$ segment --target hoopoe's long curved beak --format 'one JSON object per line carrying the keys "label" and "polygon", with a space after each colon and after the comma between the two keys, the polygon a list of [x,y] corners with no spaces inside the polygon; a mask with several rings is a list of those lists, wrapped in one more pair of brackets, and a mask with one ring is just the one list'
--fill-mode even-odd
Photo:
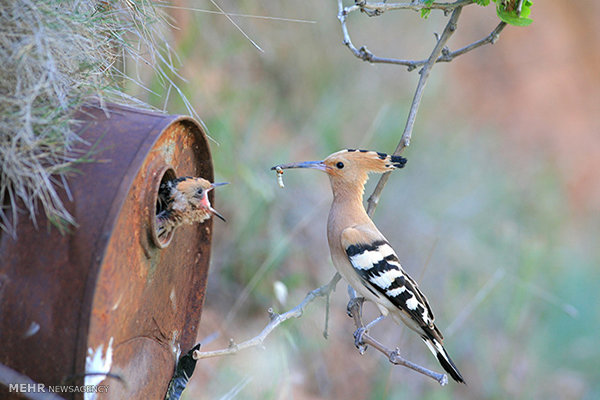
{"label": "hoopoe's long curved beak", "polygon": [[[208,208],[211,212],[212,214],[216,216],[223,221],[226,222],[226,219],[217,211],[208,203]],[[229,184],[228,182],[222,182],[218,183],[212,183],[208,189],[207,188],[207,192],[215,188],[216,187],[223,186]],[[207,201],[208,202],[208,198]]]}
{"label": "hoopoe's long curved beak", "polygon": [[326,172],[327,168],[326,164],[322,161],[307,161],[303,162],[283,164],[272,167],[271,170],[277,170],[278,168],[282,169],[303,168],[308,168],[320,170]]}

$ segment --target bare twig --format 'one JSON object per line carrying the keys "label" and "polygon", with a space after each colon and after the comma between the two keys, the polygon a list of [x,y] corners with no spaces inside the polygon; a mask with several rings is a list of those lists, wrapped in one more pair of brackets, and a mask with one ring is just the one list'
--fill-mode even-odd
{"label": "bare twig", "polygon": [[[444,30],[432,52],[427,62],[420,71],[420,76],[411,106],[403,134],[398,145],[394,151],[394,155],[398,155],[409,145],[415,120],[428,78],[431,70],[445,47],[445,45],[456,29],[458,20],[462,11],[462,7],[458,7],[453,12]],[[389,178],[389,172],[383,174],[379,180],[372,194],[368,199],[368,205],[367,212],[370,217],[372,215],[379,201],[381,193]]]}
{"label": "bare twig", "polygon": [[377,2],[369,2],[365,1],[359,2],[352,7],[360,10],[369,14],[380,15],[386,11],[397,10],[407,10],[420,11],[426,9],[432,9],[442,10],[445,12],[449,12],[459,7],[463,7],[475,3],[475,0],[458,0],[453,2],[434,2],[430,5],[428,5],[423,2],[411,1],[413,2],[399,3]]}
{"label": "bare twig", "polygon": [[[331,290],[330,290],[325,294],[326,300],[325,321],[323,333],[324,339],[328,339],[329,318],[330,314],[330,304]],[[334,281],[334,290],[335,288],[335,284],[341,279],[341,275],[337,272],[336,273],[332,279],[329,284],[330,286]]]}
{"label": "bare twig", "polygon": [[449,382],[446,374],[437,373],[407,360],[400,356],[399,349],[391,350],[368,334],[368,329],[364,324],[362,320],[362,305],[365,299],[361,297],[356,297],[353,293],[347,307],[349,316],[353,318],[357,330],[355,332],[355,343],[361,354],[366,350],[366,346],[370,345],[377,350],[388,357],[391,364],[404,366],[429,377],[437,381],[440,385],[444,386]]}
{"label": "bare twig", "polygon": [[356,5],[350,7],[344,8],[343,4],[343,0],[338,0],[338,18],[340,22],[343,35],[343,42],[355,56],[363,60],[372,63],[384,63],[404,65],[412,69],[416,68],[417,66],[414,61],[408,60],[403,60],[388,58],[378,57],[374,55],[364,46],[359,49],[358,50],[352,42],[346,23],[347,17],[351,12],[361,9]]}
{"label": "bare twig", "polygon": [[423,94],[426,83],[429,77],[430,71],[445,47],[445,45],[457,28],[457,23],[463,7],[458,7],[453,12],[444,30],[432,52],[427,62],[419,73],[420,73],[420,78],[415,93],[403,135],[394,153],[396,155],[405,147],[409,146],[415,119]]}
{"label": "bare twig", "polygon": [[278,326],[283,322],[289,319],[301,317],[306,306],[318,297],[326,297],[328,300],[331,293],[335,288],[341,277],[337,272],[329,283],[308,293],[302,302],[294,308],[283,314],[275,314],[271,308],[269,311],[270,321],[260,334],[244,342],[237,344],[231,341],[228,348],[219,350],[203,352],[198,350],[194,351],[193,356],[195,360],[233,354],[245,349],[261,345],[269,334]]}
{"label": "bare twig", "polygon": [[[362,46],[358,48],[352,43],[346,23],[347,16],[352,12],[360,10],[371,16],[382,14],[384,11],[409,9],[414,10],[420,10],[426,8],[424,3],[369,3],[365,2],[356,4],[348,7],[343,7],[343,0],[338,0],[338,18],[342,24],[343,42],[356,57],[364,61],[371,63],[377,63],[407,66],[409,71],[425,65],[430,60],[410,60],[376,56],[368,50],[366,46]],[[484,45],[495,43],[506,24],[502,21],[489,35],[462,48],[453,52],[444,47],[441,54],[436,60],[436,62],[450,62],[455,58]],[[457,1],[453,3],[433,3],[431,8],[436,9],[441,9],[447,12],[475,3],[471,0]]]}
{"label": "bare twig", "polygon": [[443,51],[441,55],[436,62],[450,62],[455,58],[466,53],[484,45],[489,44],[494,44],[498,39],[500,34],[507,24],[504,22],[500,22],[496,27],[489,35],[458,50],[451,52],[447,51]]}

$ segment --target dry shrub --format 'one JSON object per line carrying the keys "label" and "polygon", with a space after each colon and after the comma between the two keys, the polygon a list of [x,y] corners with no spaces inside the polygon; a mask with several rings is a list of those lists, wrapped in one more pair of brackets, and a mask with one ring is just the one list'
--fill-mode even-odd
{"label": "dry shrub", "polygon": [[[17,220],[24,209],[35,224],[35,214],[40,206],[47,218],[59,227],[75,223],[58,193],[61,187],[68,193],[65,175],[74,169],[77,163],[89,159],[85,154],[73,152],[74,145],[83,142],[74,129],[73,112],[85,102],[94,98],[102,104],[105,100],[142,105],[141,101],[127,95],[123,89],[123,83],[132,81],[143,87],[137,72],[137,66],[151,66],[156,74],[169,89],[174,86],[170,76],[176,74],[171,50],[162,34],[165,21],[149,0],[76,1],[70,0],[7,0],[0,7],[0,137],[0,228],[16,237]],[[133,74],[125,75],[124,70],[133,70]]]}

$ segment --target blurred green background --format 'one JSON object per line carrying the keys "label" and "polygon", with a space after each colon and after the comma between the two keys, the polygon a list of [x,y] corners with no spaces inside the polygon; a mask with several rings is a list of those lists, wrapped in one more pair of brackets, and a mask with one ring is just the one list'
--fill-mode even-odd
{"label": "blurred green background", "polygon": [[[392,366],[381,354],[369,349],[362,357],[353,346],[353,321],[346,316],[346,283],[340,282],[331,302],[330,339],[323,339],[324,300],[316,300],[301,319],[288,321],[268,338],[263,349],[251,349],[237,355],[199,362],[184,399],[454,399],[600,399],[599,299],[600,123],[600,30],[596,22],[600,7],[596,2],[534,2],[532,25],[526,28],[507,27],[498,42],[434,68],[418,115],[406,168],[393,174],[373,218],[398,253],[405,269],[417,280],[433,306],[447,348],[469,384],[443,386],[406,368]],[[334,272],[326,242],[325,225],[331,196],[327,177],[314,171],[289,171],[284,176],[286,188],[280,190],[269,168],[277,163],[320,159],[346,146],[392,152],[400,137],[419,74],[400,67],[368,64],[356,59],[342,44],[336,1],[220,1],[219,5],[229,12],[310,20],[315,24],[233,17],[237,24],[265,50],[260,53],[224,16],[179,9],[167,10],[174,19],[173,42],[182,62],[180,85],[210,132],[217,181],[233,183],[217,192],[216,206],[229,222],[215,221],[211,270],[199,336],[205,350],[226,347],[230,337],[240,342],[257,334],[268,322],[266,310],[285,311],[299,303],[307,292],[329,281]],[[433,32],[441,32],[446,19],[436,11],[425,21],[415,12],[390,12],[374,19],[357,13],[349,18],[349,28],[356,47],[364,44],[378,56],[425,59],[435,44]],[[440,372],[440,367],[417,335],[386,320],[375,327],[373,333],[390,347],[399,346],[404,357]],[[492,7],[471,6],[464,10],[457,32],[449,44],[454,50],[488,34],[498,22]],[[178,0],[176,6],[215,10],[210,1]],[[290,292],[283,305],[276,299],[273,284],[281,280]],[[171,113],[187,113],[183,103],[172,94],[166,109]],[[367,306],[366,315],[376,317],[375,307]],[[159,98],[147,99],[162,109]],[[370,193],[376,180],[372,179],[366,193]],[[161,91],[158,81],[150,87]]]}

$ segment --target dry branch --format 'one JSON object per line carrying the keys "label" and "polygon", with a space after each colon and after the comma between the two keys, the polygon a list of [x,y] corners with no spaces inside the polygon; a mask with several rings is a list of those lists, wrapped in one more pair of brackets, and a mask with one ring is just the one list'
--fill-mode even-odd
{"label": "dry branch", "polygon": [[402,3],[374,2],[360,1],[350,8],[356,8],[368,14],[380,15],[387,11],[396,10],[406,10],[419,11],[427,9],[432,9],[443,10],[444,12],[448,12],[452,11],[456,8],[466,6],[476,2],[473,0],[459,0],[452,2],[434,2],[430,5],[428,5],[423,2],[417,2],[415,1]]}
{"label": "dry branch", "polygon": [[[457,23],[463,7],[458,7],[453,12],[442,34],[439,38],[427,62],[419,72],[420,76],[411,106],[403,134],[398,145],[394,151],[394,155],[399,155],[410,143],[415,120],[430,72],[445,47],[447,41],[455,31],[457,27]],[[379,201],[381,193],[389,178],[389,173],[384,173],[377,183],[376,187],[371,195],[368,199],[368,205],[367,212],[370,217],[372,215]]]}
{"label": "dry branch", "polygon": [[[314,290],[308,293],[301,303],[287,312],[280,314],[274,313],[272,309],[268,309],[270,321],[264,329],[256,336],[237,345],[231,338],[229,347],[225,349],[203,352],[198,350],[194,351],[193,356],[195,360],[233,354],[245,349],[262,345],[267,336],[278,326],[285,321],[292,318],[297,318],[301,317],[306,307],[314,300],[318,297],[326,297],[328,305],[329,303],[329,296],[336,286],[341,277],[337,272],[329,283]],[[326,318],[326,327],[328,322]]]}
{"label": "dry branch", "polygon": [[[445,10],[443,12],[449,12],[474,3],[472,0],[462,1],[457,1],[453,3],[433,3],[431,7],[427,7],[422,3],[373,3],[363,2],[347,7],[343,7],[343,0],[338,0],[338,18],[342,26],[343,42],[356,57],[371,63],[378,63],[400,65],[408,67],[409,71],[413,70],[426,64],[430,60],[417,60],[401,59],[377,56],[370,52],[365,45],[358,48],[352,42],[347,25],[346,19],[349,14],[355,11],[365,12],[368,16],[377,16],[386,11],[393,10],[420,10],[428,8]],[[462,48],[453,52],[445,48],[441,54],[436,60],[436,62],[450,62],[455,58],[484,45],[489,44],[493,44],[498,38],[500,33],[507,24],[502,21],[489,35]]]}
{"label": "dry branch", "polygon": [[[330,282],[308,293],[301,303],[283,314],[275,314],[272,309],[268,310],[270,321],[258,335],[241,343],[237,344],[231,339],[228,347],[224,349],[203,352],[195,349],[192,356],[194,360],[237,354],[242,350],[263,345],[269,334],[283,322],[292,318],[300,318],[303,314],[305,308],[318,297],[326,297],[326,314],[324,336],[327,337],[329,313],[329,299],[341,277],[337,272]],[[357,329],[354,334],[356,347],[363,353],[366,345],[370,345],[387,356],[390,362],[395,365],[402,365],[434,379],[442,386],[448,383],[447,375],[434,372],[411,362],[401,357],[398,349],[390,350],[368,334],[369,325],[365,326],[362,321],[362,304],[365,298],[357,298],[353,289],[349,287],[351,291],[351,299],[347,306],[348,313],[354,320]]]}
{"label": "dry branch", "polygon": [[67,182],[67,175],[76,171],[78,163],[92,161],[93,144],[85,142],[79,135],[81,128],[74,119],[75,111],[88,101],[99,102],[103,105],[106,100],[150,108],[126,93],[125,81],[132,82],[142,90],[149,90],[134,74],[126,75],[123,68],[125,62],[132,67],[147,66],[152,69],[161,84],[178,92],[192,115],[196,115],[194,109],[171,79],[177,76],[177,61],[164,34],[167,22],[160,11],[154,7],[155,0],[73,1],[51,0],[42,1],[14,0],[3,1],[0,10],[0,66],[0,179],[0,229],[16,238],[18,221],[26,212],[33,225],[37,224],[36,218],[43,215],[60,229],[66,230],[76,223],[68,209],[67,202],[72,201]]}

